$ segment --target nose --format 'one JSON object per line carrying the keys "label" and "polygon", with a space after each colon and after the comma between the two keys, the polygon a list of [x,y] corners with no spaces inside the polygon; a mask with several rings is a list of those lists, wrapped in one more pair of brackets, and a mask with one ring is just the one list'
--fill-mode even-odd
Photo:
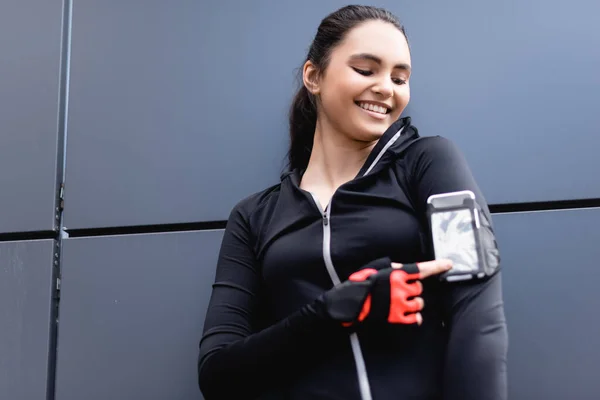
{"label": "nose", "polygon": [[372,90],[377,94],[381,96],[386,99],[392,97],[394,92],[394,89],[392,83],[390,79],[382,79],[374,86],[373,86]]}

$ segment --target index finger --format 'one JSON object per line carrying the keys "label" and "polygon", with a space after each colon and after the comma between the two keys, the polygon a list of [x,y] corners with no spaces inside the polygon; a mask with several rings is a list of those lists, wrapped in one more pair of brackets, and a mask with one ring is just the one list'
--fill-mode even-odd
{"label": "index finger", "polygon": [[430,276],[437,275],[447,271],[452,268],[452,260],[442,259],[440,260],[436,260],[418,263],[417,264],[420,271],[420,279],[426,278]]}

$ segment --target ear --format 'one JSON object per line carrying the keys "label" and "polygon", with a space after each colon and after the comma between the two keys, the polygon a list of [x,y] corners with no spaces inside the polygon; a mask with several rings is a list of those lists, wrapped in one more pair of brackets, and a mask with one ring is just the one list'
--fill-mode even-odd
{"label": "ear", "polygon": [[303,67],[303,82],[304,86],[308,89],[308,91],[314,95],[318,95],[320,92],[319,77],[319,72],[316,66],[310,61],[306,61]]}

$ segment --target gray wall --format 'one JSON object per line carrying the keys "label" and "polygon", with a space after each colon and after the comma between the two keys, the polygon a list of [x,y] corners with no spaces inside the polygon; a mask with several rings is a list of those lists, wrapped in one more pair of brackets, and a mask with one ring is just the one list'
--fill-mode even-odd
{"label": "gray wall", "polygon": [[[10,0],[0,3],[0,204],[0,316],[0,399],[200,399],[195,376],[196,351],[222,233],[218,228],[238,200],[277,181],[284,162],[287,138],[285,114],[294,89],[294,69],[299,67],[320,19],[344,1],[234,1],[72,0]],[[600,4],[591,0],[448,1],[446,2],[377,2],[400,15],[407,27],[413,55],[412,101],[407,111],[423,135],[446,135],[461,146],[489,202],[517,210],[527,203],[566,200],[600,201],[597,179],[600,118],[596,93],[600,90],[600,33],[595,27]],[[497,214],[495,218],[505,269],[505,300],[510,332],[510,400],[600,398],[600,383],[594,375],[600,364],[600,323],[591,318],[599,301],[597,268],[600,210],[589,209]],[[64,213],[57,220],[57,187],[62,181],[65,162]],[[61,268],[60,292],[56,292],[56,269]]]}
{"label": "gray wall", "polygon": [[53,345],[50,330],[54,314],[52,301],[53,285],[52,266],[55,243],[51,238],[44,240],[10,241],[0,242],[0,314],[1,318],[0,333],[0,398],[18,400],[45,399],[49,382],[52,377],[49,373],[49,364]]}
{"label": "gray wall", "polygon": [[3,0],[0,4],[0,186],[0,209],[4,210],[0,219],[0,233],[51,230],[56,228],[55,218],[57,170],[57,160],[63,156],[59,148],[58,124],[59,120],[59,86],[61,50],[62,0]]}

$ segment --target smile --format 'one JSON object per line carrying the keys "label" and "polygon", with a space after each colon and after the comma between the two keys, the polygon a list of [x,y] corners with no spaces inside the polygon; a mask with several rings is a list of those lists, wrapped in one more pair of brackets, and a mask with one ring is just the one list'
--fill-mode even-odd
{"label": "smile", "polygon": [[378,119],[382,119],[386,117],[387,114],[391,112],[390,108],[379,105],[374,104],[367,102],[355,102],[355,104],[365,111],[370,115]]}

